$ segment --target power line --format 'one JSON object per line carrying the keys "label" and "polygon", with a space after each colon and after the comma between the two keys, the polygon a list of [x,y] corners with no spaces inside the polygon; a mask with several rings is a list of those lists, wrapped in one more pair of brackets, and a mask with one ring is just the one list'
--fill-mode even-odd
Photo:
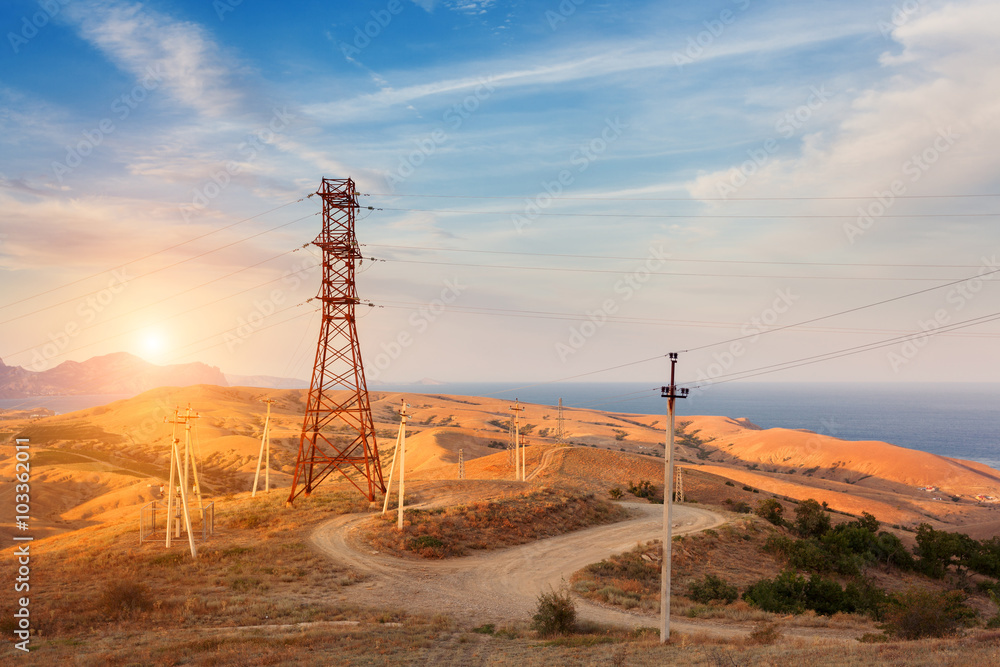
{"label": "power line", "polygon": [[105,274],[110,271],[114,271],[174,249],[239,225],[285,207],[305,200],[314,195],[309,195],[255,215],[238,221],[177,244],[173,245],[113,267],[38,293],[0,306],[0,310],[44,295],[91,279]]}
{"label": "power line", "polygon": [[[919,277],[891,277],[881,276],[875,277],[851,276],[782,275],[766,274],[735,274],[680,272],[648,271],[643,269],[643,274],[653,275],[683,277],[747,278],[797,280],[847,280],[870,281],[934,281],[950,279],[942,277],[933,278]],[[519,266],[513,265],[494,265],[471,263],[449,262],[439,262],[424,260],[374,258],[368,258],[375,261],[427,265],[452,266],[491,269],[583,273],[606,274],[623,274],[623,270],[601,269],[590,269],[566,267]]]}
{"label": "power line", "polygon": [[[978,265],[962,264],[896,264],[860,263],[804,262],[701,259],[668,257],[669,262],[698,263],[749,264],[804,266],[861,267],[883,268],[977,268]],[[449,252],[457,252],[519,256],[567,258],[582,259],[646,261],[649,257],[539,253],[448,248],[420,246],[408,246],[381,244],[361,244],[361,246],[396,249]]]}
{"label": "power line", "polygon": [[772,333],[790,328],[823,320],[842,315],[897,301],[921,294],[926,293],[1000,272],[1000,268],[989,271],[982,272],[974,276],[954,281],[940,285],[861,306],[837,312],[832,314],[806,320],[798,323],[777,327],[756,333],[696,347],[684,351],[691,352],[730,343],[760,335]]}
{"label": "power line", "polygon": [[[763,220],[786,219],[857,219],[857,214],[844,215],[836,214],[798,214],[760,215],[732,214],[728,215],[714,214],[655,214],[607,213],[546,212],[532,212],[530,216],[620,218],[659,219],[746,219]],[[878,218],[897,219],[981,218],[1000,217],[1000,213],[987,212],[989,213],[940,213],[918,214],[881,214]],[[467,215],[528,215],[517,211],[487,211],[436,209],[425,209],[382,207],[375,207],[375,210],[401,212],[422,212],[449,213]]]}
{"label": "power line", "polygon": [[[291,225],[319,214],[314,213],[282,224],[233,242],[212,249],[173,263],[147,272],[130,279],[129,282],[143,278],[200,258],[227,248]],[[59,306],[74,302],[101,292],[104,288],[93,291],[16,316],[0,322],[1,326]]]}
{"label": "power line", "polygon": [[[451,303],[447,309],[458,314],[574,321],[590,321],[591,317],[585,314],[553,311],[538,311],[507,309],[475,306],[459,306]],[[604,321],[613,323],[700,328],[716,328],[731,329],[746,326],[747,322],[729,322],[672,320],[604,315]],[[909,333],[908,331],[889,329],[875,329],[832,327],[804,327],[800,330],[812,332],[864,334],[879,333]],[[375,299],[381,307],[390,309],[409,310],[411,306],[426,307],[426,302],[402,301]],[[1000,334],[981,333],[979,334],[963,334],[970,337],[998,337]]]}
{"label": "power line", "polygon": [[591,375],[618,369],[667,357],[667,353],[640,360],[626,363],[606,368],[574,375],[558,379],[530,384],[490,393],[484,396],[490,397],[515,391],[567,381]]}
{"label": "power line", "polygon": [[[912,340],[922,337],[936,336],[954,330],[975,326],[1000,319],[1000,311],[990,314],[929,330],[883,340],[799,359],[728,374],[719,376],[707,383],[700,385],[692,385],[692,389],[739,380],[830,360],[845,356],[849,356],[889,346],[904,340]],[[718,378],[731,378],[722,380]]]}
{"label": "power line", "polygon": [[[91,341],[70,349],[64,350],[48,358],[50,359],[59,358],[92,346],[141,331],[151,326],[161,324],[175,318],[227,300],[245,293],[253,291],[264,286],[284,279],[285,275],[253,286],[214,300],[165,317],[155,321],[127,331],[122,331],[101,339]],[[8,355],[12,358],[32,350],[39,346],[32,346]],[[311,265],[292,273],[292,275],[304,272],[316,267],[318,265]],[[198,287],[204,287],[207,283]],[[225,333],[228,329],[219,333]],[[124,315],[131,315],[131,312]]]}
{"label": "power line", "polygon": [[[798,323],[757,332],[753,334],[684,350],[684,352],[691,352],[733,342],[747,338],[788,329],[792,327],[810,323],[900,300],[913,296],[947,287],[962,282],[972,279],[967,278],[961,280],[876,302]],[[657,356],[609,367],[550,381],[532,384],[492,393],[489,396],[560,382],[605,372],[664,358],[668,354],[662,354]],[[950,327],[933,330],[936,335],[964,327]],[[1000,271],[997,269],[989,272],[983,272],[972,278],[987,276]],[[889,344],[907,336],[891,338]],[[920,334],[907,334],[911,336]],[[846,348],[850,350],[857,348]]]}
{"label": "power line", "polygon": [[[833,201],[872,200],[872,196],[793,197],[687,197],[665,198],[612,197],[600,196],[578,197],[560,196],[554,200],[593,201],[664,201],[681,202],[720,201],[726,202],[733,201]],[[506,200],[531,200],[539,194],[527,196],[488,196],[424,194],[380,193],[365,193],[359,195],[365,197],[387,197],[473,199]],[[1000,194],[985,194],[923,195],[896,195],[894,199],[952,199],[1000,197]]]}

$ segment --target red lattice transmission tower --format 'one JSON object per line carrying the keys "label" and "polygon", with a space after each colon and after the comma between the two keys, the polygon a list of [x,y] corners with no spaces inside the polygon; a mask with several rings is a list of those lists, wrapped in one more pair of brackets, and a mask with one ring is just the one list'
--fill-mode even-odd
{"label": "red lattice transmission tower", "polygon": [[385,492],[374,427],[356,328],[355,308],[359,302],[355,280],[355,266],[362,258],[355,234],[355,220],[358,207],[355,183],[350,179],[324,179],[318,193],[323,201],[323,230],[313,243],[322,250],[323,281],[319,297],[323,305],[323,316],[294,475],[288,500],[290,505],[299,494],[310,495],[313,489],[334,471],[338,471],[354,484],[370,501],[374,500],[376,491]]}

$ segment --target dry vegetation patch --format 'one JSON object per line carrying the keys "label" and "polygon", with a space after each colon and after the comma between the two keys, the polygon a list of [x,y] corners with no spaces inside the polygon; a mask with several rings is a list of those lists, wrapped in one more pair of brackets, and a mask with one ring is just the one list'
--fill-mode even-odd
{"label": "dry vegetation patch", "polygon": [[[710,572],[743,589],[761,578],[774,576],[781,572],[781,566],[771,555],[763,553],[762,549],[769,535],[776,531],[769,525],[755,516],[732,520],[718,529],[674,537],[671,584],[679,595],[685,595],[693,582]],[[659,592],[661,545],[660,541],[650,541],[631,550],[590,565],[574,573],[571,580],[573,590],[587,599],[629,610],[653,611],[659,608]],[[681,613],[690,607],[690,603],[682,603]]]}
{"label": "dry vegetation patch", "polygon": [[[365,510],[369,504],[356,493],[323,489],[291,510],[283,507],[285,495],[276,493],[254,499],[243,496],[216,500],[216,534],[199,545],[198,559],[192,559],[184,535],[166,550],[161,529],[158,540],[138,545],[138,518],[88,527],[32,543],[31,601],[32,627],[46,637],[77,637],[113,627],[127,627],[137,631],[165,628],[247,625],[300,622],[341,617],[341,611],[334,607],[337,589],[358,582],[365,577],[330,560],[306,544],[309,529],[334,515]],[[4,552],[2,574],[12,580],[11,565],[17,561]],[[11,616],[11,595],[0,601],[0,614]]]}
{"label": "dry vegetation patch", "polygon": [[628,514],[624,508],[608,501],[565,489],[545,488],[514,497],[432,509],[412,509],[404,511],[404,532],[397,531],[397,517],[394,512],[375,517],[362,530],[361,537],[377,549],[398,555],[410,554],[428,558],[440,558],[465,555],[470,551],[503,548],[558,535],[583,528],[615,522],[627,518]]}

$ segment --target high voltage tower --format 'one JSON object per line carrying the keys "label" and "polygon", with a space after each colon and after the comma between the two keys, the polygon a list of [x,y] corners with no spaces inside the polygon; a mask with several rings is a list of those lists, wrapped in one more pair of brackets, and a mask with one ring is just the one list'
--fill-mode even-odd
{"label": "high voltage tower", "polygon": [[372,502],[377,492],[385,492],[373,421],[357,334],[355,308],[359,302],[355,279],[355,266],[363,259],[355,234],[355,223],[358,193],[352,179],[323,179],[318,195],[323,200],[323,230],[313,243],[321,249],[323,278],[319,297],[323,305],[321,327],[294,476],[287,504],[304,492],[306,496],[332,472],[339,471]]}

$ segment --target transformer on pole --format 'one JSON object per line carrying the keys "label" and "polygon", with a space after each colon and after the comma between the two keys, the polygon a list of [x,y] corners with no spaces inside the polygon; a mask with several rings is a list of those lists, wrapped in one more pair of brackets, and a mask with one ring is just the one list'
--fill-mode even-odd
{"label": "transformer on pole", "polygon": [[322,250],[323,279],[319,298],[322,302],[323,315],[296,465],[288,501],[289,506],[302,492],[308,497],[314,488],[335,471],[339,471],[370,501],[385,490],[356,327],[355,308],[359,303],[355,279],[355,266],[363,259],[355,234],[355,220],[358,207],[355,183],[350,179],[323,179],[318,193],[323,203],[323,230],[313,243]]}

